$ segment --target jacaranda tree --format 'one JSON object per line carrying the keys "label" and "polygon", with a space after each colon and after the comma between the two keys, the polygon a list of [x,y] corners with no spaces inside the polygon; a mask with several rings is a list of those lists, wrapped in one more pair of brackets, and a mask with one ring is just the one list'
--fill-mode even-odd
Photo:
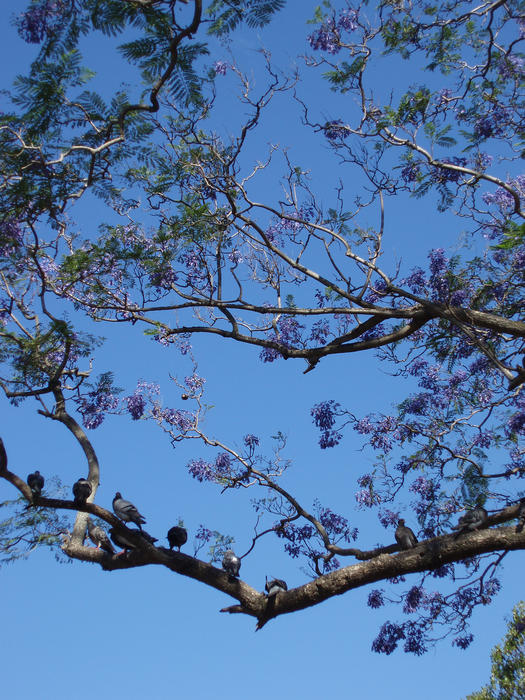
{"label": "jacaranda tree", "polygon": [[[0,115],[1,388],[14,407],[34,405],[44,421],[62,423],[83,448],[91,494],[85,503],[30,489],[23,475],[8,470],[9,440],[4,434],[0,473],[21,495],[5,507],[2,537],[4,560],[16,559],[38,544],[53,546],[70,559],[93,562],[109,571],[157,564],[221,590],[238,601],[223,610],[254,616],[260,628],[270,619],[314,605],[355,588],[374,584],[367,601],[372,609],[397,601],[405,618],[384,622],[372,648],[389,655],[401,641],[406,651],[421,655],[434,640],[449,635],[458,648],[469,646],[468,621],[477,605],[487,605],[500,588],[498,569],[505,555],[525,548],[521,506],[525,460],[519,440],[525,429],[524,217],[525,177],[520,168],[524,153],[523,4],[517,0],[427,2],[392,0],[312,4],[310,25],[304,28],[304,53],[294,73],[281,72],[266,51],[256,84],[232,52],[219,53],[227,37],[277,21],[285,0],[33,0],[15,22],[21,37],[40,48],[29,74],[18,78],[10,94],[11,107]],[[239,435],[240,449],[203,430],[204,385],[190,341],[196,334],[222,337],[224,353],[235,342],[258,347],[263,364],[300,359],[309,373],[336,354],[369,353],[408,390],[397,406],[379,396],[374,414],[358,415],[358,401],[345,407],[330,397],[310,408],[321,450],[343,443],[349,430],[359,434],[375,461],[358,475],[353,523],[313,497],[308,503],[294,493],[280,434],[273,455],[262,454],[258,434]],[[269,597],[217,567],[232,538],[203,527],[196,536],[214,551],[211,563],[149,543],[96,501],[100,474],[94,432],[108,413],[156,423],[175,443],[191,439],[196,453],[187,468],[194,478],[254,501],[255,536],[246,556],[256,557],[258,540],[271,537],[312,574],[302,586]],[[145,369],[137,367],[137,388],[120,398],[109,369],[96,366],[98,339],[87,332],[87,321],[117,332],[122,324],[191,359],[193,372],[181,381],[181,406],[165,407],[160,387],[142,379]],[[290,106],[299,129],[331,159],[332,199],[316,191],[315,158],[298,161],[276,133],[254,157],[253,144],[274,104]],[[388,215],[393,205],[424,213],[418,224],[424,239],[429,219],[442,220],[447,248],[429,240],[428,257],[415,267],[393,257],[397,233]],[[103,34],[119,45],[125,86],[109,97],[89,88],[96,83],[79,50]],[[126,554],[114,555],[85,542],[88,513],[131,540]],[[356,528],[361,510],[370,508],[389,531],[386,546],[371,548]],[[242,108],[226,133],[214,122],[226,80],[235,85]],[[419,544],[407,549],[391,541],[406,499],[411,501]],[[73,215],[79,203],[96,201],[88,227],[82,232]],[[406,66],[393,86],[379,80],[390,60]],[[475,505],[489,512],[480,525],[468,526]],[[204,443],[216,452],[211,460],[198,453]],[[301,86],[317,80],[315,94]],[[70,529],[67,511],[77,511]],[[406,574],[418,575],[403,588]]]}

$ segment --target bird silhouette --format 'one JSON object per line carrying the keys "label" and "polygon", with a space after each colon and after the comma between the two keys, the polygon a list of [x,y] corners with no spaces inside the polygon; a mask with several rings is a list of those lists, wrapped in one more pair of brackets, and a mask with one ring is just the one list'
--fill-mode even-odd
{"label": "bird silhouette", "polygon": [[37,469],[34,473],[29,474],[27,478],[27,482],[34,496],[40,497],[45,481],[43,477]]}
{"label": "bird silhouette", "polygon": [[112,502],[113,510],[118,517],[125,522],[133,522],[142,530],[141,524],[146,522],[146,520],[132,503],[122,498],[121,492],[116,492],[115,496]]}
{"label": "bird silhouette", "polygon": [[228,549],[225,553],[222,562],[222,567],[230,576],[235,578],[239,576],[239,572],[241,564],[240,558],[236,556],[232,549]]}
{"label": "bird silhouette", "polygon": [[402,549],[406,550],[414,547],[417,545],[418,541],[413,531],[409,527],[405,526],[405,519],[398,519],[398,525],[395,532],[395,539]]}

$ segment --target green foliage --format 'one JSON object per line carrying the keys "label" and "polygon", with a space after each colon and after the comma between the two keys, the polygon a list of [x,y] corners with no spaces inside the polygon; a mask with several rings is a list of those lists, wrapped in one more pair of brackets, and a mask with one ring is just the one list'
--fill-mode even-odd
{"label": "green foliage", "polygon": [[209,546],[208,553],[210,563],[219,562],[221,561],[226,550],[230,549],[235,541],[234,537],[227,535],[225,535],[217,531],[212,531],[210,536],[214,539]]}
{"label": "green foliage", "polygon": [[465,700],[519,700],[525,697],[525,604],[522,600],[514,607],[511,620],[508,625],[507,632],[501,645],[496,645],[491,653],[492,664],[490,682],[479,691],[468,695]]}
{"label": "green foliage", "polygon": [[359,56],[350,64],[344,60],[336,70],[327,71],[324,75],[332,85],[332,90],[341,92],[342,94],[354,87],[355,80],[359,73],[362,72],[366,64],[365,58],[363,56]]}
{"label": "green foliage", "polygon": [[285,0],[251,0],[251,2],[245,2],[245,0],[214,0],[205,12],[213,19],[207,32],[219,36],[223,36],[231,32],[244,22],[251,28],[255,28],[263,26],[269,22],[273,14],[282,9],[285,5]]}
{"label": "green foliage", "polygon": [[[26,499],[21,496],[17,499],[0,502],[0,566],[27,558],[39,547],[48,547],[53,551],[56,559],[63,562],[67,560],[60,549],[61,539],[61,533],[65,535],[70,527],[70,518],[53,510],[28,506]],[[50,480],[59,497],[66,497],[61,486],[57,479]]]}
{"label": "green foliage", "polygon": [[517,222],[509,221],[503,229],[504,237],[503,242],[493,247],[508,250],[515,248],[521,245],[525,242],[525,223],[518,224]]}

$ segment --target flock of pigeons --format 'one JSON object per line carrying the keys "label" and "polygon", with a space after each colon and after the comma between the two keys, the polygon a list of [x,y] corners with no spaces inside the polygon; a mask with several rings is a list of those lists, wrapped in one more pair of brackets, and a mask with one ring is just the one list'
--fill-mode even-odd
{"label": "flock of pigeons", "polygon": [[[121,521],[128,523],[132,522],[138,526],[138,530],[133,530],[131,537],[127,536],[125,531],[114,528],[109,528],[109,536],[101,526],[97,525],[88,517],[87,532],[90,539],[95,546],[114,556],[115,552],[112,542],[123,549],[117,556],[138,547],[137,537],[142,539],[153,545],[159,540],[145,531],[142,527],[146,520],[132,503],[122,498],[121,492],[116,492],[112,502],[113,511]],[[238,578],[241,564],[241,559],[229,548],[225,553],[222,562],[222,567],[232,580]],[[88,480],[80,478],[73,485],[72,489],[75,504],[84,505],[92,492],[92,487]],[[188,536],[187,530],[179,524],[170,528],[167,533],[167,539],[171,550],[176,546],[180,552],[180,547],[187,542]],[[44,477],[37,470],[27,476],[27,483],[35,497],[40,497],[44,486]],[[265,588],[269,598],[287,590],[287,583],[280,579],[266,580]]]}
{"label": "flock of pigeons", "polygon": [[[457,530],[455,537],[456,538],[465,533],[474,531],[484,526],[488,517],[488,513],[484,507],[477,505],[471,510],[467,511],[464,515],[460,517],[457,525],[452,526],[454,530]],[[405,519],[399,519],[395,534],[396,541],[402,549],[409,549],[416,546],[418,541],[414,533],[409,527],[405,526]],[[518,514],[518,523],[516,527],[516,532],[521,532],[525,525],[525,497],[520,499],[520,504]]]}
{"label": "flock of pigeons", "polygon": [[[126,523],[132,522],[138,526],[138,530],[133,530],[133,537],[128,537],[125,532],[111,527],[108,536],[103,528],[95,524],[88,518],[88,536],[95,545],[113,556],[115,551],[111,542],[123,549],[119,555],[138,547],[137,536],[153,545],[158,540],[146,532],[142,527],[146,520],[132,503],[124,499],[120,492],[116,492],[112,502],[113,510],[119,519]],[[488,517],[486,509],[479,504],[459,518],[458,524],[452,527],[457,531],[456,538],[465,533],[474,531],[485,525]],[[396,541],[403,550],[415,547],[418,541],[412,529],[406,526],[404,519],[399,519],[395,534]],[[238,578],[242,560],[229,548],[223,555],[222,567],[232,580]],[[92,492],[90,482],[83,478],[79,478],[72,487],[75,504],[84,505]],[[170,550],[177,546],[179,552],[182,545],[187,542],[188,534],[184,527],[178,525],[170,528],[167,535]],[[44,477],[37,470],[27,476],[27,482],[34,496],[40,497],[44,484]],[[266,580],[265,589],[269,598],[288,590],[286,582],[281,579]],[[525,525],[525,497],[520,499],[520,503],[516,532],[521,532]]]}

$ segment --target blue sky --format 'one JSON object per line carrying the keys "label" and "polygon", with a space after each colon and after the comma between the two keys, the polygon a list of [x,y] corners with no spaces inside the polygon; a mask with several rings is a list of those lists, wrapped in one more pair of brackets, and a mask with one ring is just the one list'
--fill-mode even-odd
{"label": "blue sky", "polygon": [[[252,618],[218,613],[232,602],[224,594],[156,567],[109,573],[84,563],[57,564],[49,552],[37,552],[26,561],[1,569],[4,697],[14,700],[144,699],[220,700],[340,697],[438,700],[460,698],[480,687],[489,677],[489,651],[505,632],[505,616],[523,595],[523,552],[511,555],[502,575],[503,590],[492,605],[476,612],[471,626],[476,639],[467,651],[456,650],[447,640],[419,659],[398,651],[389,657],[373,654],[369,647],[390,610],[367,608],[367,588],[345,594],[312,609],[278,618],[256,633]],[[206,400],[214,406],[206,423],[212,434],[237,444],[247,432],[260,435],[266,448],[270,446],[269,436],[280,430],[289,436],[286,453],[295,463],[285,480],[309,506],[316,496],[359,528],[362,549],[394,540],[371,516],[355,509],[355,481],[370,454],[361,452],[358,438],[350,435],[334,451],[319,450],[309,414],[311,405],[330,397],[361,414],[387,408],[406,392],[370,355],[331,358],[304,376],[302,362],[260,363],[257,350],[210,338],[197,338],[193,343],[201,375],[207,378]],[[160,538],[182,516],[191,536],[185,551],[191,552],[192,534],[200,524],[235,535],[235,549],[242,553],[251,543],[253,520],[249,501],[239,499],[237,493],[220,496],[216,487],[191,480],[184,467],[190,457],[207,455],[202,447],[184,443],[174,450],[167,439],[150,424],[110,416],[91,436],[101,464],[101,484],[96,501],[108,508],[116,489],[136,504],[147,519],[147,530]],[[15,410],[1,397],[2,435],[8,451],[11,469],[23,476],[35,468],[70,485],[86,471],[79,448],[60,425],[47,423],[29,404]],[[137,379],[162,382],[166,405],[175,405],[179,392],[169,380],[169,374],[187,375],[191,368],[177,351],[156,345],[132,328],[88,329],[108,335],[94,371],[115,370],[117,384],[131,394]],[[409,210],[395,202],[387,202],[388,255],[414,265],[434,245],[454,246],[457,232],[450,219],[426,216],[427,201],[414,201]],[[275,60],[286,68],[301,60],[295,57],[307,49],[305,19],[313,13],[314,2],[292,2],[266,32],[245,32],[229,47],[241,66],[257,65],[260,43],[271,43]],[[263,135],[250,146],[247,157],[257,158],[263,143],[293,144],[292,152],[312,168],[312,181],[326,203],[332,196],[329,186],[338,178],[326,149],[317,149],[315,159],[310,158],[310,135],[297,136],[297,107],[283,101],[264,125]],[[285,578],[291,588],[307,581],[297,564],[283,555],[279,543],[266,541],[243,563],[242,578],[262,591],[265,575]],[[30,62],[33,48],[21,42],[7,20],[26,5],[18,0],[0,6],[0,55],[5,85]],[[218,130],[232,131],[240,110],[230,74],[219,84]],[[107,39],[90,46],[90,63],[108,92],[118,70],[105,71],[112,60]],[[320,118],[334,118],[330,95],[315,81],[300,84],[299,93],[321,101]],[[380,89],[386,91],[394,84],[399,60],[393,58]],[[76,216],[86,230],[99,212],[80,207]],[[213,59],[229,60],[227,48],[215,45]],[[0,499],[14,495],[9,484],[0,482]],[[274,196],[275,184],[262,180],[266,196]],[[255,78],[261,81],[259,67],[253,68]]]}

